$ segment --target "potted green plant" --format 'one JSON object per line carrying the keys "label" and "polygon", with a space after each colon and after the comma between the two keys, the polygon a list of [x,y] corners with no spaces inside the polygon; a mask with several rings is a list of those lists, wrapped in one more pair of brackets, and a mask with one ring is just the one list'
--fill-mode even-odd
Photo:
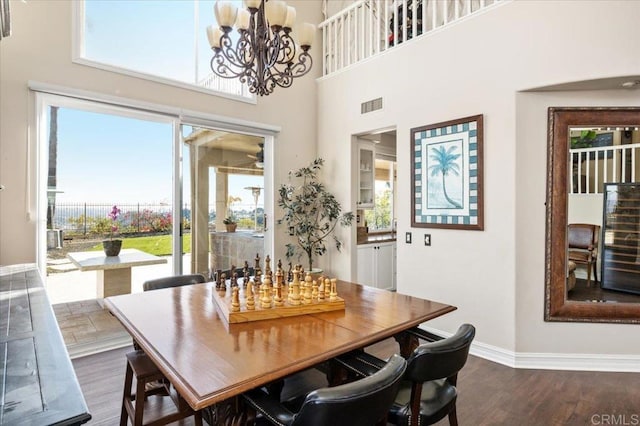
{"label": "potted green plant", "polygon": [[579,135],[573,136],[572,135],[570,139],[571,143],[571,149],[587,148],[591,147],[598,134],[593,130],[581,130]]}
{"label": "potted green plant", "polygon": [[[570,137],[570,149],[576,149],[591,148],[598,134],[593,130],[581,130],[579,134],[574,135]],[[572,167],[573,181],[573,191],[578,193],[578,179],[587,179],[578,175],[579,163],[583,163],[587,158],[587,152],[581,152],[580,154],[577,153],[573,153]],[[582,188],[586,189],[586,185],[583,182]]]}
{"label": "potted green plant", "polygon": [[241,197],[236,197],[230,194],[227,199],[227,205],[226,207],[227,215],[223,221],[227,232],[235,232],[237,227],[237,221],[233,209],[233,205],[234,203],[242,201]]}
{"label": "potted green plant", "polygon": [[289,183],[282,184],[279,189],[278,205],[284,210],[284,216],[276,222],[287,226],[290,235],[295,238],[295,243],[288,243],[286,255],[288,260],[295,256],[299,259],[306,254],[309,271],[313,271],[314,257],[323,255],[327,250],[326,241],[330,236],[339,252],[343,243],[333,234],[337,225],[347,227],[351,225],[354,217],[352,212],[342,213],[342,208],[340,204],[318,179],[324,162],[323,158],[316,158],[308,166],[289,172]]}
{"label": "potted green plant", "polygon": [[226,231],[229,232],[235,232],[237,227],[237,223],[234,218],[230,217],[226,217],[223,221],[224,225],[225,223]]}

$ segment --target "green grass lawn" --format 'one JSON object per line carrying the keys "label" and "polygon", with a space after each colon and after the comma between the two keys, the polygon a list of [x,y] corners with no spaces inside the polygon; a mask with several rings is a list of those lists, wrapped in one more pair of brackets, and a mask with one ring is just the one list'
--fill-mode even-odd
{"label": "green grass lawn", "polygon": [[[135,237],[129,238],[122,238],[123,242],[122,249],[136,249],[153,255],[162,256],[171,255],[172,245],[172,235],[158,235],[156,236]],[[191,234],[185,234],[183,237],[183,253],[190,253],[191,245]],[[92,250],[97,251],[103,249],[101,242],[92,248]]]}

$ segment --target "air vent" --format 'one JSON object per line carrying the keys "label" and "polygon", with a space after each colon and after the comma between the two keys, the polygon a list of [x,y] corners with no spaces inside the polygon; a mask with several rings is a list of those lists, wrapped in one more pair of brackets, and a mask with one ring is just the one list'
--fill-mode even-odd
{"label": "air vent", "polygon": [[364,101],[361,105],[361,114],[363,114],[382,109],[382,98],[378,98],[365,102]]}

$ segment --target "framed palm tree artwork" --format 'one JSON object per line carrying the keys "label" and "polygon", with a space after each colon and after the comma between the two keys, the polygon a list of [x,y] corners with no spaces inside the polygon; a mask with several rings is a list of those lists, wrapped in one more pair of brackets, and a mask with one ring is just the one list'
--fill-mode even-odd
{"label": "framed palm tree artwork", "polygon": [[412,212],[411,225],[415,227],[483,230],[483,114],[411,129],[412,189]]}

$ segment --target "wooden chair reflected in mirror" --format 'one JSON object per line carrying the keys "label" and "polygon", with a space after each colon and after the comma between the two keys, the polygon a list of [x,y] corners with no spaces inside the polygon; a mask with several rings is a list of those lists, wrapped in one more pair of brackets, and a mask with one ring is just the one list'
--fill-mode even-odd
{"label": "wooden chair reflected in mirror", "polygon": [[577,265],[582,265],[586,267],[587,279],[587,287],[591,287],[591,273],[593,272],[594,281],[598,282],[597,266],[598,250],[598,245],[600,229],[600,225],[578,223],[580,224],[569,224],[567,236],[568,250],[568,260]]}

